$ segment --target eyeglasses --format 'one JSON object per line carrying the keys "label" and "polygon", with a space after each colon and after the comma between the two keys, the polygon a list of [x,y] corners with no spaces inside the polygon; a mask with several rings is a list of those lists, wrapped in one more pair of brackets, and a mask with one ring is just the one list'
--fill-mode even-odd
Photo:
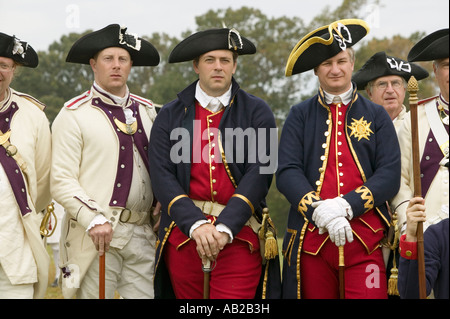
{"label": "eyeglasses", "polygon": [[6,72],[12,70],[13,66],[14,65],[10,65],[2,63],[0,65],[0,71]]}
{"label": "eyeglasses", "polygon": [[377,89],[384,90],[388,87],[389,83],[390,83],[392,88],[395,89],[399,89],[402,87],[404,87],[403,81],[399,80],[396,80],[392,81],[381,81],[374,84],[374,85]]}

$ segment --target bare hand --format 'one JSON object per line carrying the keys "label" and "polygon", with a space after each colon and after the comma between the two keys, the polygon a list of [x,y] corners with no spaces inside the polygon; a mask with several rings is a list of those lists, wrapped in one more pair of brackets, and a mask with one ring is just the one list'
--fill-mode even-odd
{"label": "bare hand", "polygon": [[160,202],[159,201],[157,202],[152,214],[153,214],[153,220],[155,221],[153,227],[153,231],[156,232],[159,230],[161,215],[161,208],[162,206]]}
{"label": "bare hand", "polygon": [[209,223],[205,223],[194,230],[192,234],[192,238],[196,241],[198,255],[203,259],[207,258],[212,261],[216,260],[218,254],[224,247],[228,243],[229,239],[229,235],[225,233],[217,231],[216,227]]}
{"label": "bare hand", "polygon": [[408,207],[406,211],[407,222],[406,233],[406,241],[411,242],[417,242],[417,226],[418,222],[425,222],[426,220],[425,207],[424,203],[425,203],[424,199],[420,197],[415,197],[410,200]]}
{"label": "bare hand", "polygon": [[109,250],[110,244],[112,240],[113,233],[112,226],[107,221],[106,223],[101,225],[97,225],[91,228],[88,233],[92,240],[95,246],[99,253],[99,256],[102,256],[105,252]]}

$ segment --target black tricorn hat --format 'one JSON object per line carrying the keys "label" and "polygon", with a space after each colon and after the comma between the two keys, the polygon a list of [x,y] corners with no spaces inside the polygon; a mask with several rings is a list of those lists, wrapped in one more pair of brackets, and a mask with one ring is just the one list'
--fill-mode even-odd
{"label": "black tricorn hat", "polygon": [[389,56],[383,51],[374,54],[352,77],[352,81],[356,83],[358,90],[363,90],[369,82],[383,76],[396,75],[401,77],[408,81],[412,75],[418,80],[428,77],[429,73],[423,68],[418,65],[395,57]]}
{"label": "black tricorn hat", "polygon": [[449,28],[436,31],[426,36],[413,46],[409,53],[407,58],[409,62],[422,61],[431,61],[439,59],[449,58]]}
{"label": "black tricorn hat", "polygon": [[33,68],[37,67],[39,62],[37,53],[35,51],[27,42],[21,41],[17,38],[0,32],[0,56],[10,58],[17,63],[23,66]]}
{"label": "black tricorn hat", "polygon": [[82,37],[75,42],[71,48],[66,58],[66,62],[85,64],[90,64],[89,60],[102,50],[111,47],[119,47],[128,51],[133,62],[133,66],[155,66],[159,64],[160,60],[159,54],[155,47],[149,42],[133,34],[128,33],[126,27],[122,27],[117,24],[111,24],[104,28],[90,33]]}
{"label": "black tricorn hat", "polygon": [[230,50],[236,52],[240,55],[253,54],[256,52],[256,47],[250,40],[240,35],[238,31],[232,28],[223,28],[219,29],[209,29],[204,31],[200,31],[191,35],[175,46],[169,56],[169,63],[173,63],[190,61],[205,53],[216,50]]}
{"label": "black tricorn hat", "polygon": [[309,33],[300,40],[292,50],[288,59],[284,75],[289,76],[310,70],[316,67],[326,60],[336,55],[342,51],[354,45],[369,33],[369,27],[363,20],[357,19],[342,19],[321,27]]}

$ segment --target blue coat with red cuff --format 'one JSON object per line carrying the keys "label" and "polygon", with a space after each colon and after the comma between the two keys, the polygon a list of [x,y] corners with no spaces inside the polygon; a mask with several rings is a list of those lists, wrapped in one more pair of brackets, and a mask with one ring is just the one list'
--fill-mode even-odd
{"label": "blue coat with red cuff", "polygon": [[[449,284],[450,280],[449,271],[449,219],[447,218],[438,223],[434,224],[427,228],[423,235],[426,288],[427,296],[433,291],[436,299],[449,299]],[[401,255],[398,273],[398,286],[401,298],[406,299],[419,299],[419,293],[417,251],[417,242],[405,242],[405,235],[402,235],[400,243],[400,251]]]}
{"label": "blue coat with red cuff", "polygon": [[[329,155],[332,121],[330,108],[325,102],[323,91],[319,88],[319,94],[299,104],[293,106],[286,120],[281,137],[279,148],[279,162],[277,174],[277,186],[291,204],[283,246],[284,261],[283,266],[283,298],[300,298],[300,277],[298,272],[303,241],[306,230],[316,227],[312,220],[313,208],[311,203],[321,200],[322,184]],[[353,219],[364,218],[365,212],[374,212],[387,228],[391,220],[385,203],[398,192],[400,181],[400,151],[395,129],[387,113],[382,106],[375,104],[358,94],[354,85],[353,95],[345,117],[345,133],[351,154],[363,181],[362,185],[346,193],[343,197],[352,207]],[[363,229],[359,237],[370,253],[378,244],[365,237],[369,237],[371,231]],[[364,221],[360,224],[367,224],[370,230],[370,222]]]}
{"label": "blue coat with red cuff", "polygon": [[[187,195],[190,193],[191,160],[193,129],[195,114],[195,95],[196,81],[178,94],[178,98],[164,106],[160,111],[153,125],[151,135],[149,147],[149,160],[150,174],[156,199],[162,204],[162,210],[156,254],[155,293],[156,298],[172,297],[169,287],[171,286],[164,263],[163,250],[171,231],[175,225],[187,236],[192,225],[197,221],[206,218],[202,211],[197,207]],[[273,114],[268,105],[262,100],[241,90],[237,82],[233,78],[231,101],[225,110],[219,125],[221,148],[226,159],[226,165],[228,174],[236,188],[234,194],[240,195],[231,198],[217,219],[216,224],[222,223],[230,228],[235,237],[253,214],[261,222],[262,210],[265,206],[265,197],[268,192],[273,176],[273,170],[270,174],[261,173],[261,168],[270,164],[261,162],[260,157],[256,155],[256,161],[246,153],[243,161],[239,160],[237,152],[239,147],[234,140],[231,144],[226,137],[226,129],[253,129],[256,134],[254,142],[259,142],[258,134],[265,134],[264,154],[269,155],[278,151],[270,148],[270,134],[276,127]],[[280,287],[275,278],[275,284],[268,283],[266,297],[271,298],[271,292],[280,293]],[[277,262],[279,271],[278,257],[271,262],[270,270],[277,278]],[[249,150],[252,146],[247,139],[244,146],[244,150]],[[233,153],[233,159],[228,155]]]}

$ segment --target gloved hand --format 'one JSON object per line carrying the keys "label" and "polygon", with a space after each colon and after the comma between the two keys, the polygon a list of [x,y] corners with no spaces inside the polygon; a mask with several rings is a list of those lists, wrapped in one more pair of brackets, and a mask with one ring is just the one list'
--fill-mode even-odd
{"label": "gloved hand", "polygon": [[[344,246],[348,240],[350,244],[353,240],[353,235],[351,227],[348,220],[344,217],[338,217],[329,222],[326,228],[327,228],[330,238],[330,240],[336,244],[336,246]],[[324,229],[319,227],[319,234],[324,233]]]}
{"label": "gloved hand", "polygon": [[338,217],[345,217],[349,219],[349,220],[353,217],[353,213],[350,204],[343,198],[338,196],[332,199],[327,199],[323,201],[314,202],[311,206],[315,209],[313,213],[312,218],[316,225],[320,228],[328,228],[327,226],[330,221]]}

